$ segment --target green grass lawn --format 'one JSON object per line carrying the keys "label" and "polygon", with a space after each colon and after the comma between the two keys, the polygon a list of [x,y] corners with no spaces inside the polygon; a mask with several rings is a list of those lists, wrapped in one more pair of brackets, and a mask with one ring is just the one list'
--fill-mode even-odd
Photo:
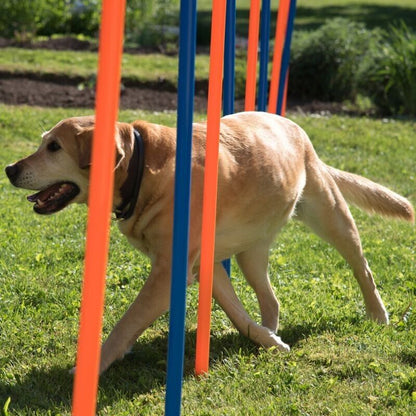
{"label": "green grass lawn", "polygon": [[[95,76],[97,68],[97,53],[93,52],[65,51],[39,50],[32,50],[17,48],[2,48],[0,55],[0,71],[5,71],[13,73],[32,73],[40,75],[62,75],[87,79]],[[161,54],[147,54],[143,55],[131,54],[124,54],[122,62],[122,75],[124,79],[141,82],[152,82],[164,79],[175,86],[177,82],[177,74],[178,60],[176,56],[168,56]],[[209,58],[207,55],[200,55],[196,61],[196,69],[197,79],[207,79]]]}
{"label": "green grass lawn", "polygon": [[[336,251],[307,231],[303,225],[292,221],[278,238],[271,252],[271,278],[282,307],[280,336],[293,347],[287,356],[258,348],[235,331],[222,311],[214,304],[212,323],[211,369],[207,377],[198,380],[193,373],[198,285],[194,285],[188,290],[187,303],[185,370],[183,393],[183,415],[416,415],[416,304],[416,242],[415,229],[411,225],[369,216],[354,209],[353,214],[360,230],[366,256],[374,272],[382,296],[391,315],[391,325],[384,328],[366,320],[362,298],[350,270]],[[0,410],[10,398],[6,415],[70,415],[73,378],[68,373],[74,362],[78,325],[86,211],[84,206],[73,206],[51,217],[36,216],[25,198],[28,192],[13,188],[3,173],[0,178]],[[322,159],[334,166],[362,174],[391,187],[416,202],[415,177],[416,121],[383,120],[340,117],[312,117],[293,115],[293,119],[306,129]],[[145,332],[128,357],[112,366],[99,381],[98,415],[162,415],[164,411],[168,317],[164,316]],[[103,332],[106,336],[139,291],[149,270],[149,262],[129,245],[116,229],[112,226]],[[0,167],[35,150],[42,132],[64,117],[85,114],[86,110],[43,109],[0,105]],[[258,320],[259,315],[255,297],[236,268],[232,268],[232,281],[247,310]],[[176,114],[123,111],[119,117],[126,122],[140,117],[174,126]]]}

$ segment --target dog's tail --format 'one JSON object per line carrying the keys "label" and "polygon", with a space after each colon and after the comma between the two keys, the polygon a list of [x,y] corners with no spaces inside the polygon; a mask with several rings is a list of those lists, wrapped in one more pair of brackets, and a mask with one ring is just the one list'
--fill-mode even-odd
{"label": "dog's tail", "polygon": [[376,213],[383,216],[392,217],[405,220],[410,222],[414,222],[414,210],[410,202],[405,198],[385,187],[361,176],[339,170],[330,166],[326,165],[327,170],[335,181],[342,194],[348,202],[370,213]]}

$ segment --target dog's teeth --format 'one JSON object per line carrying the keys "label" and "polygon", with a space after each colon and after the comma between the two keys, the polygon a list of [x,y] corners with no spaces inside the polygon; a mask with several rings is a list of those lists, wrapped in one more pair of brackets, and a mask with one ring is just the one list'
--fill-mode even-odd
{"label": "dog's teeth", "polygon": [[39,207],[41,207],[45,205],[40,199],[36,199],[38,200],[36,202]]}

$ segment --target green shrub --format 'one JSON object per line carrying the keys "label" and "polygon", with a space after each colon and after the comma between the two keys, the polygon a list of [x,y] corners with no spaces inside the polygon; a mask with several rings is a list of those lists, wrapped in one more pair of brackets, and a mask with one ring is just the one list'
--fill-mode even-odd
{"label": "green shrub", "polygon": [[71,33],[92,36],[96,34],[99,23],[101,0],[2,0],[0,3],[0,36],[8,38],[29,38],[39,35],[66,34]]}
{"label": "green shrub", "polygon": [[295,32],[292,45],[290,69],[289,91],[293,95],[301,98],[328,101],[335,101],[354,100],[357,94],[358,76],[360,72],[360,67],[365,60],[366,55],[372,50],[377,49],[381,36],[378,30],[369,31],[363,24],[352,22],[346,19],[338,18],[328,22],[314,32]]}
{"label": "green shrub", "polygon": [[130,0],[127,2],[126,17],[126,41],[138,45],[146,47],[159,47],[164,48],[172,39],[176,40],[178,33],[170,30],[172,26],[176,25],[178,21],[178,0]]}
{"label": "green shrub", "polygon": [[363,80],[361,87],[364,90],[372,97],[374,102],[384,113],[393,114],[400,114],[416,116],[416,33],[411,32],[404,22],[397,26],[391,27],[384,37],[384,43],[374,58],[373,64],[363,71],[366,75]]}
{"label": "green shrub", "polygon": [[[66,1],[67,8],[66,13],[67,18],[65,22],[66,26],[66,29],[69,33],[82,34],[89,36],[94,36],[98,31],[100,20],[101,4],[101,0],[73,0],[69,2]],[[50,24],[46,24],[45,28],[50,27]]]}
{"label": "green shrub", "polygon": [[2,0],[0,3],[0,36],[10,38],[19,35],[36,33],[39,24],[36,11],[43,2],[40,0]]}
{"label": "green shrub", "polygon": [[[0,5],[0,37],[13,38],[32,38],[37,35],[49,36],[55,34],[81,34],[92,37],[97,34],[100,20],[101,0],[1,0]],[[163,45],[169,40],[171,35],[166,27],[177,22],[178,0],[128,0],[126,6],[126,40],[142,45],[149,46]]]}

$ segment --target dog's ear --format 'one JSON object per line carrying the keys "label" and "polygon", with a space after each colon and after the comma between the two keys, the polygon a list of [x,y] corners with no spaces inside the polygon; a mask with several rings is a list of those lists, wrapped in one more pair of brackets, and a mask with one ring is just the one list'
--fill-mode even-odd
{"label": "dog's ear", "polygon": [[[91,164],[92,148],[94,128],[89,126],[88,128],[84,128],[76,134],[76,139],[78,150],[78,163],[80,168],[83,169],[89,168]],[[116,149],[115,160],[115,169],[117,169],[125,158],[124,143],[128,142],[128,138],[131,134],[131,130],[128,125],[122,125],[117,127],[115,137],[115,145]]]}
{"label": "dog's ear", "polygon": [[115,159],[115,169],[119,168],[122,164],[122,163],[126,158],[126,154],[130,146],[127,146],[127,144],[131,143],[132,129],[130,125],[118,123],[116,132],[115,141],[116,150]]}
{"label": "dog's ear", "polygon": [[91,163],[92,146],[94,127],[87,127],[89,128],[84,128],[79,132],[77,133],[76,137],[76,141],[78,149],[78,163],[80,168],[83,169],[90,167]]}

